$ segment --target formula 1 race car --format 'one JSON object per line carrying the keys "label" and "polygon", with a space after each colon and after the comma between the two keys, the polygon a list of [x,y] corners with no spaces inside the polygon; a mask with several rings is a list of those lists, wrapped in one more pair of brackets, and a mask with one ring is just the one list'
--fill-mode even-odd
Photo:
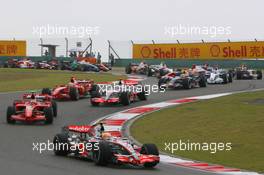
{"label": "formula 1 race car", "polygon": [[29,94],[24,94],[22,100],[15,100],[13,104],[13,106],[9,106],[7,109],[7,114],[6,119],[8,124],[13,124],[17,121],[30,122],[43,121],[47,124],[52,124],[53,122],[53,117],[57,117],[57,105],[55,101],[53,101],[51,96],[40,94],[36,94],[33,93]]}
{"label": "formula 1 race car", "polygon": [[60,64],[60,69],[63,70],[72,70],[72,62],[70,61],[61,61]]}
{"label": "formula 1 race car", "polygon": [[105,166],[109,164],[123,165],[126,164],[137,166],[143,166],[149,168],[155,167],[160,161],[159,152],[155,144],[145,144],[144,143],[142,147],[138,147],[125,138],[111,136],[111,134],[106,132],[102,132],[101,134],[95,134],[95,126],[74,126],[65,126],[60,134],[55,135],[53,142],[54,146],[54,151],[55,155],[62,156],[72,156],[92,160],[96,165]]}
{"label": "formula 1 race car", "polygon": [[135,102],[139,100],[144,101],[142,100],[147,100],[146,94],[145,92],[145,88],[136,81],[128,80],[124,80],[115,84],[109,85],[111,84],[106,84],[106,88],[102,90],[95,92],[90,100],[92,106],[98,106],[101,104],[121,104],[125,106],[130,105],[131,102]]}
{"label": "formula 1 race car", "polygon": [[169,73],[173,72],[173,69],[169,69],[166,65],[162,63],[159,65],[149,65],[144,62],[139,63],[141,64],[135,63],[131,63],[126,67],[125,72],[128,74],[134,73],[135,74],[141,74],[149,76],[154,76],[158,78],[159,78]]}
{"label": "formula 1 race car", "polygon": [[224,84],[231,83],[233,80],[232,73],[229,71],[223,69],[219,69],[217,70],[212,70],[212,71],[209,75],[207,79],[207,83],[210,84]]}
{"label": "formula 1 race car", "polygon": [[100,71],[107,72],[111,70],[112,70],[111,66],[107,64],[103,63],[99,64],[96,64],[94,65],[98,67]]}
{"label": "formula 1 race car", "polygon": [[39,61],[35,63],[35,68],[38,69],[42,69],[57,70],[59,67],[59,65],[57,60],[52,60],[48,61]]}
{"label": "formula 1 race car", "polygon": [[135,63],[131,63],[127,66],[126,66],[125,70],[126,74],[132,74],[130,73],[139,74],[147,75],[148,73],[148,65],[144,62],[139,63],[141,64]]}
{"label": "formula 1 race car", "polygon": [[159,65],[152,65],[148,66],[148,72],[147,76],[153,76],[153,75],[158,78],[162,78],[160,77],[167,75],[165,74],[172,73],[173,71],[173,69],[168,68],[165,64],[161,64]]}
{"label": "formula 1 race car", "polygon": [[196,74],[191,75],[189,74],[184,74],[181,72],[172,72],[174,73],[170,73],[164,76],[159,80],[158,85],[161,88],[165,88],[178,89],[176,88],[190,89],[196,87],[205,87],[207,86],[206,82],[206,78],[204,74],[205,73],[199,72]]}
{"label": "formula 1 race car", "polygon": [[235,75],[237,80],[249,80],[254,79],[261,80],[262,78],[262,71],[260,70],[247,69],[247,67],[238,67],[240,68],[236,68],[234,72]]}
{"label": "formula 1 race car", "polygon": [[17,68],[18,66],[18,59],[10,59],[4,62],[4,66],[2,67],[9,68]]}
{"label": "formula 1 race car", "polygon": [[75,66],[72,66],[72,70],[75,71],[86,71],[99,72],[100,70],[97,66],[92,64],[85,61],[79,61],[81,62],[77,62]]}
{"label": "formula 1 race car", "polygon": [[[99,72],[101,67],[102,69],[103,67],[103,65],[101,65],[100,69],[99,67],[95,65],[85,61],[79,61],[73,60],[75,61],[62,61],[60,64],[61,70],[65,70],[78,71],[86,71]],[[104,67],[104,71],[108,68]]]}
{"label": "formula 1 race car", "polygon": [[79,99],[87,96],[93,92],[94,92],[93,95],[97,90],[98,92],[98,87],[93,81],[87,80],[76,80],[76,79],[72,77],[70,82],[68,85],[64,85],[58,86],[54,88],[51,90],[48,88],[43,88],[42,90],[42,94],[47,94],[52,96],[54,100],[55,99],[58,100],[69,99],[75,101],[79,100]]}
{"label": "formula 1 race car", "polygon": [[18,64],[18,68],[28,68],[31,69],[36,67],[34,65],[36,64],[34,62],[27,58],[22,58],[24,59],[19,60],[17,64]]}
{"label": "formula 1 race car", "polygon": [[34,68],[35,63],[34,62],[27,58],[22,58],[24,59],[9,59],[9,60],[5,62],[4,67],[9,68]]}

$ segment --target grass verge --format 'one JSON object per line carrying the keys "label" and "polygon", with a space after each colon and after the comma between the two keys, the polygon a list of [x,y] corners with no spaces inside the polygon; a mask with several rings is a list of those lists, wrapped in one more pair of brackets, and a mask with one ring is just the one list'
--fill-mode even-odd
{"label": "grass verge", "polygon": [[40,89],[44,87],[53,87],[56,85],[60,85],[68,83],[70,79],[70,77],[74,76],[78,79],[92,79],[96,81],[97,82],[101,82],[117,80],[121,78],[126,78],[123,76],[115,76],[109,73],[96,73],[74,72],[63,71],[51,70],[46,70],[24,69],[15,69],[4,68],[0,69],[0,92],[20,91],[34,89]]}
{"label": "grass verge", "polygon": [[132,136],[142,143],[154,143],[158,145],[159,149],[168,153],[172,154],[172,150],[165,150],[165,143],[176,143],[179,145],[180,140],[187,143],[218,143],[222,142],[225,143],[232,142],[232,149],[229,151],[218,151],[213,154],[212,151],[175,151],[173,154],[191,159],[244,169],[260,172],[264,172],[264,114],[264,94],[263,90],[258,92],[254,92],[238,94],[219,98],[191,103],[162,110],[148,115],[138,120],[132,125],[131,130]]}

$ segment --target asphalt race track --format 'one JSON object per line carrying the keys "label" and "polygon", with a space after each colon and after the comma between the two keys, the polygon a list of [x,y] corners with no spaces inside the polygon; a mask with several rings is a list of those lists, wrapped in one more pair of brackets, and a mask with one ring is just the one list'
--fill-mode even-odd
{"label": "asphalt race track", "polygon": [[[91,107],[89,99],[83,99],[76,102],[58,102],[58,116],[54,121],[53,125],[28,125],[22,124],[10,125],[6,124],[6,110],[7,106],[12,104],[13,101],[23,93],[0,94],[0,112],[1,116],[0,123],[0,174],[7,175],[26,174],[30,175],[32,174],[45,175],[49,174],[56,175],[73,175],[77,174],[84,175],[114,175],[118,174],[123,175],[151,175],[170,175],[184,175],[209,174],[209,173],[181,167],[177,167],[169,165],[160,164],[154,169],[146,169],[130,167],[125,166],[121,167],[114,166],[102,167],[95,166],[94,163],[88,161],[71,158],[60,157],[54,156],[53,151],[47,151],[41,154],[33,150],[32,142],[47,142],[48,139],[52,140],[54,135],[59,132],[62,126],[70,124],[88,124],[93,121],[108,114],[123,110],[127,108],[143,105],[150,103],[160,102],[165,100],[209,94],[264,88],[264,81],[256,80],[243,80],[241,81],[235,81],[231,84],[223,85],[210,85],[206,88],[198,88],[190,90],[180,90],[174,91],[170,90],[163,94],[164,93],[151,94],[147,101],[132,104],[128,107]],[[148,84],[158,83],[156,78],[150,78],[145,81]]]}

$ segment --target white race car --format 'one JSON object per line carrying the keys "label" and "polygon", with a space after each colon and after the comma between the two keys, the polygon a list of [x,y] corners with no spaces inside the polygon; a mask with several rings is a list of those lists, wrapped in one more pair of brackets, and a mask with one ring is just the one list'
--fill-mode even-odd
{"label": "white race car", "polygon": [[232,74],[226,70],[222,69],[218,69],[220,70],[213,70],[210,74],[210,75],[207,79],[207,83],[210,84],[224,84],[231,83],[233,81],[232,76]]}
{"label": "white race car", "polygon": [[35,63],[29,59],[23,59],[19,61],[18,62],[18,67],[21,68],[34,68]]}
{"label": "white race car", "polygon": [[147,75],[149,76],[153,76],[153,75],[158,78],[160,78],[165,75],[169,73],[172,73],[173,71],[174,70],[167,67],[167,66],[163,64],[158,64],[160,65],[151,65],[148,67],[148,71]]}

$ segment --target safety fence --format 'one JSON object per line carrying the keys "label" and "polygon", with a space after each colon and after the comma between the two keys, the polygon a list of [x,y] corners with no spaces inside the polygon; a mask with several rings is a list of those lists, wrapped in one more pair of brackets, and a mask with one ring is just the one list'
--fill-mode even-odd
{"label": "safety fence", "polygon": [[189,67],[193,65],[193,64],[198,65],[206,64],[213,65],[218,65],[219,67],[226,68],[234,68],[239,66],[243,64],[247,65],[247,67],[252,68],[260,69],[264,69],[264,60],[212,60],[208,59],[198,60],[190,59],[186,60],[180,59],[116,59],[115,64],[115,66],[120,67],[124,67],[128,65],[130,63],[139,63],[143,61],[149,64],[160,64],[161,62],[165,63],[170,67]]}

